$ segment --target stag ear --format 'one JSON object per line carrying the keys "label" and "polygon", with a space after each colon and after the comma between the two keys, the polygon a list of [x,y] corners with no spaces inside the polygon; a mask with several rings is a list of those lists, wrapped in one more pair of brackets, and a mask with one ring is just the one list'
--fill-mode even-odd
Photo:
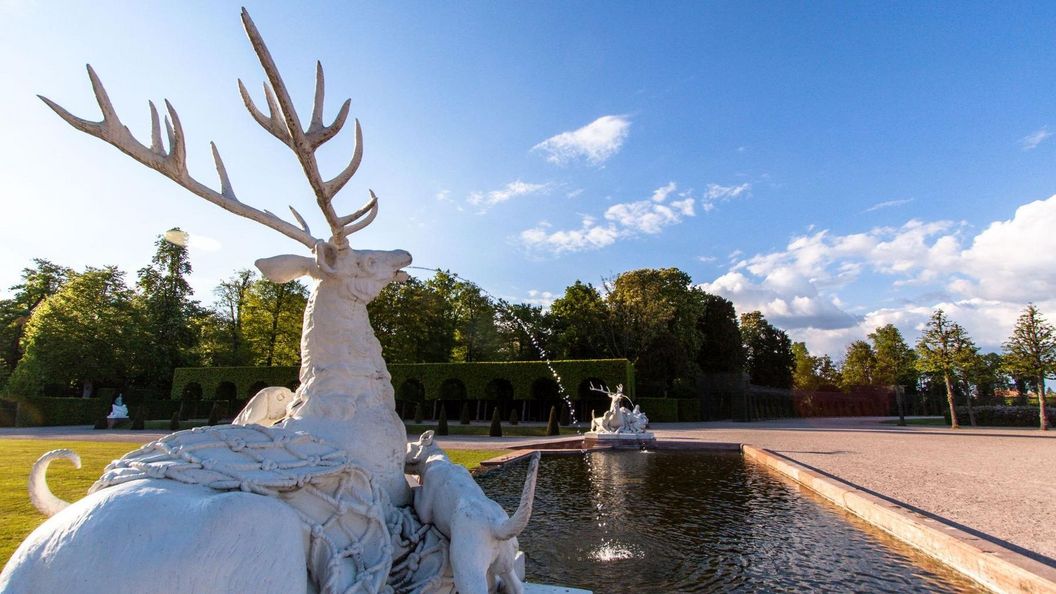
{"label": "stag ear", "polygon": [[428,430],[421,435],[419,439],[419,444],[423,446],[430,446],[433,442],[434,430]]}
{"label": "stag ear", "polygon": [[316,270],[316,263],[314,259],[297,255],[281,255],[273,257],[259,259],[254,262],[265,278],[276,283],[286,283],[306,275],[310,275]]}

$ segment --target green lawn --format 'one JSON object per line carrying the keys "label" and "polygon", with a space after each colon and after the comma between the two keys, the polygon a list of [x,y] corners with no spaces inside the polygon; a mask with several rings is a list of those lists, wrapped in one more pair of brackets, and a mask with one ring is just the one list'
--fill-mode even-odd
{"label": "green lawn", "polygon": [[[83,467],[77,471],[69,462],[62,460],[52,462],[48,472],[48,484],[55,495],[68,501],[74,501],[84,496],[109,462],[140,446],[142,442],[103,442],[0,439],[0,566],[4,565],[20,542],[46,519],[30,504],[27,492],[29,470],[38,457],[48,451],[61,448],[72,449],[80,455]],[[478,467],[480,462],[509,452],[505,450],[449,450],[448,454],[454,462],[472,469]]]}

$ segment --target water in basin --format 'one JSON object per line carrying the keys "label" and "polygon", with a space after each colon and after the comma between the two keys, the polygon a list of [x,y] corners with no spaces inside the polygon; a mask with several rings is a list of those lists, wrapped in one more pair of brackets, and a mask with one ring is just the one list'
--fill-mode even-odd
{"label": "water in basin", "polygon": [[[532,519],[519,544],[528,556],[527,575],[532,582],[556,583],[590,589],[599,594],[622,592],[986,592],[974,583],[825,502],[731,453],[610,451],[581,455],[543,457]],[[477,477],[486,493],[509,510],[517,508],[527,464],[518,464]]]}

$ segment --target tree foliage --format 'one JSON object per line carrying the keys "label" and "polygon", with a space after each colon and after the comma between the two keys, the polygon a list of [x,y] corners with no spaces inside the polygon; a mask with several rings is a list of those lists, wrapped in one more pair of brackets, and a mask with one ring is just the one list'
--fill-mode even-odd
{"label": "tree foliage", "polygon": [[[174,368],[195,364],[197,358],[194,350],[197,345],[199,335],[191,323],[199,311],[198,302],[192,299],[193,291],[186,278],[192,271],[187,248],[160,237],[155,242],[155,253],[149,266],[138,271],[139,304],[142,309],[145,333],[151,338],[140,354],[144,361],[145,384],[158,388],[163,393],[168,392]],[[176,228],[169,231],[180,231]]]}
{"label": "tree foliage", "polygon": [[922,335],[917,344],[917,368],[921,373],[932,374],[942,378],[950,411],[952,428],[959,427],[955,406],[954,382],[958,374],[963,372],[976,352],[975,346],[963,328],[958,324],[949,320],[942,309],[936,309],[926,325]]}
{"label": "tree foliage", "polygon": [[842,387],[846,392],[858,387],[876,385],[875,376],[877,364],[876,356],[870,344],[861,340],[857,340],[848,345],[841,370]]}
{"label": "tree foliage", "polygon": [[23,269],[21,273],[22,282],[10,288],[14,293],[13,298],[0,300],[0,359],[4,360],[9,369],[14,369],[22,355],[20,344],[25,326],[36,307],[49,297],[55,294],[67,281],[72,273],[71,269],[53,263],[45,259],[33,259],[33,266]]}
{"label": "tree foliage", "polygon": [[1056,333],[1052,325],[1048,323],[1033,304],[1029,304],[1018,318],[1011,335],[1004,345],[1006,366],[1012,373],[1036,379],[1040,411],[1040,428],[1046,431],[1048,427],[1045,400],[1045,378],[1056,373]]}
{"label": "tree foliage", "polygon": [[768,322],[760,311],[754,311],[740,315],[740,326],[747,371],[752,383],[758,385],[785,388],[792,388],[793,370],[795,363],[791,342],[786,333],[778,329]]}
{"label": "tree foliage", "polygon": [[275,283],[265,279],[256,279],[250,286],[242,306],[241,324],[244,339],[249,346],[252,356],[251,363],[260,366],[287,366],[300,364],[300,342],[304,311],[309,293],[304,284],[296,280],[285,283]]}
{"label": "tree foliage", "polygon": [[11,391],[28,395],[40,394],[45,382],[66,386],[81,385],[86,396],[91,394],[94,385],[102,383],[118,383],[136,374],[146,342],[145,325],[141,315],[133,303],[133,293],[124,283],[124,274],[113,266],[102,268],[88,268],[85,272],[73,275],[59,291],[47,298],[36,307],[26,326],[21,345],[24,353],[10,380]]}
{"label": "tree foliage", "polygon": [[872,349],[875,359],[872,377],[874,384],[884,386],[900,385],[907,386],[915,386],[917,379],[917,373],[915,364],[916,354],[905,341],[900,331],[892,324],[887,324],[876,329],[867,336],[872,342]]}

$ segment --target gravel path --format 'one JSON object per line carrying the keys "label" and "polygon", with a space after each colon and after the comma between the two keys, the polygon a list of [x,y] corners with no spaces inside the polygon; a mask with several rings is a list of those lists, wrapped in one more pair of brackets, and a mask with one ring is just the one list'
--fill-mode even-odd
{"label": "gravel path", "polygon": [[[1056,431],[1044,432],[1031,429],[962,429],[955,431],[938,427],[899,427],[880,423],[878,418],[830,418],[741,423],[662,424],[651,428],[660,439],[747,443],[775,451],[822,472],[951,521],[968,530],[982,533],[1052,566],[1056,566]],[[96,431],[83,427],[0,429],[0,437],[126,441],[148,441],[164,434],[122,430]],[[495,438],[468,436],[454,436],[437,438],[447,448],[502,448],[542,441],[538,438]]]}

